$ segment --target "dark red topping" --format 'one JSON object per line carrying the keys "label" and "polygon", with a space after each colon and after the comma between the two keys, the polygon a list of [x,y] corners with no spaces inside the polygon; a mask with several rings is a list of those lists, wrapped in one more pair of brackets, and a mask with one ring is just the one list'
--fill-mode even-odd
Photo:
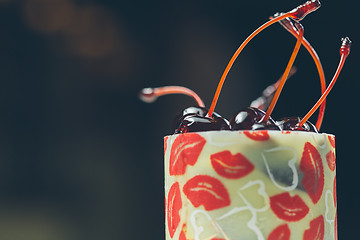
{"label": "dark red topping", "polygon": [[226,119],[215,113],[210,117],[207,116],[208,111],[206,108],[198,107],[189,107],[184,109],[181,113],[177,115],[174,126],[175,126],[175,134],[177,133],[198,132],[202,131],[221,130],[230,130],[229,122]]}
{"label": "dark red topping", "polygon": [[174,129],[177,129],[181,123],[184,117],[190,115],[200,116],[205,117],[208,111],[206,108],[197,106],[191,106],[184,109],[176,115],[174,122]]}
{"label": "dark red topping", "polygon": [[175,131],[175,133],[199,132],[205,131],[224,130],[230,130],[229,124],[227,120],[223,118],[214,117],[204,117],[193,115],[189,115],[184,117],[179,126]]}
{"label": "dark red topping", "polygon": [[265,115],[264,111],[256,108],[250,107],[247,108],[242,110],[237,113],[234,117],[230,119],[230,126],[232,130],[282,130],[276,125],[275,121],[270,118],[269,119],[268,121],[264,122],[263,119]]}
{"label": "dark red topping", "polygon": [[306,123],[301,126],[299,126],[299,124],[301,120],[299,117],[285,117],[287,118],[283,118],[278,121],[277,122],[277,123],[280,127],[282,130],[299,131],[303,131],[319,133],[315,126],[311,122],[307,121],[306,122]]}

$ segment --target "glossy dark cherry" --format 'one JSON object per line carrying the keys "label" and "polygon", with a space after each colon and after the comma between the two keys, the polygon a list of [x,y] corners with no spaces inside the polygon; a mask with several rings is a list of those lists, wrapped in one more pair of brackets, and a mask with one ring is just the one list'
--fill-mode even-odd
{"label": "glossy dark cherry", "polygon": [[184,109],[177,114],[176,114],[175,118],[173,122],[173,129],[177,129],[183,120],[185,116],[192,115],[201,116],[205,117],[208,111],[206,108],[197,106],[191,106]]}
{"label": "glossy dark cherry", "polygon": [[281,128],[283,130],[298,131],[302,131],[313,132],[318,133],[318,131],[314,125],[311,122],[307,121],[306,122],[303,126],[299,127],[298,124],[301,120],[300,117],[285,117],[287,118],[283,118],[276,122]]}
{"label": "glossy dark cherry", "polygon": [[222,130],[230,130],[229,121],[215,113],[213,115],[211,118],[206,116],[208,111],[206,108],[198,107],[187,107],[177,115],[174,126],[175,130],[175,133],[197,132],[201,131]]}
{"label": "glossy dark cherry", "polygon": [[272,118],[271,118],[266,122],[261,122],[265,115],[265,111],[255,108],[251,107],[247,107],[247,108],[242,110],[236,114],[233,118],[230,119],[230,126],[232,130],[281,130],[280,128]]}
{"label": "glossy dark cherry", "polygon": [[208,111],[206,108],[197,106],[191,106],[184,109],[179,113],[178,112],[177,117],[176,115],[177,120],[181,119],[185,116],[187,115],[191,115],[206,116],[206,115]]}

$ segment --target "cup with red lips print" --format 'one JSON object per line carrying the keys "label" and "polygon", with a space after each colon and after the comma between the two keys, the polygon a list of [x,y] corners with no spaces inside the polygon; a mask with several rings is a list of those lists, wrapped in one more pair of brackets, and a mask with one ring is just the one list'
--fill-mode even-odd
{"label": "cup with red lips print", "polygon": [[335,139],[334,135],[323,133],[267,130],[249,131],[218,131],[196,132],[172,135],[164,137],[166,228],[166,240],[173,240],[333,240],[337,239],[336,232],[336,184]]}

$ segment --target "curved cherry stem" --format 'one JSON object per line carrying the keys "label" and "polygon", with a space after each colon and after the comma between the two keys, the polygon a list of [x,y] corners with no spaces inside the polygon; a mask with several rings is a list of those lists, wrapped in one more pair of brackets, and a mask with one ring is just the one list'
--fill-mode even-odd
{"label": "curved cherry stem", "polygon": [[[305,38],[306,37],[303,37],[302,44],[307,50],[310,54],[314,61],[317,68],[320,79],[321,89],[321,93],[322,95],[325,91],[326,87],[326,83],[325,76],[321,62],[319,57],[315,50]],[[292,22],[289,18],[287,18],[280,21],[279,22],[284,28],[294,36],[297,38],[298,37],[298,33],[295,27]],[[324,100],[321,105],[319,109],[318,118],[316,123],[316,127],[319,131],[320,130],[324,116],[326,104],[326,100]]]}
{"label": "curved cherry stem", "polygon": [[144,88],[139,94],[139,98],[145,102],[149,103],[153,102],[160,96],[172,94],[182,94],[187,95],[193,98],[197,103],[199,107],[205,107],[205,106],[201,98],[193,91],[192,90],[185,87],[179,86],[164,86],[166,87],[152,88]]}
{"label": "curved cherry stem", "polygon": [[299,123],[299,127],[301,127],[313,114],[326,98],[328,94],[329,94],[335,83],[342,69],[346,59],[348,56],[350,52],[351,43],[350,39],[347,37],[342,39],[342,44],[340,48],[340,59],[338,67],[336,71],[332,80],[327,88],[320,98],[310,111],[309,111]]}
{"label": "curved cherry stem", "polygon": [[249,36],[245,40],[236,51],[230,60],[221,78],[216,91],[211,105],[208,112],[207,116],[211,117],[213,113],[219,97],[222,87],[227,76],[233,64],[245,46],[259,33],[268,27],[277,22],[281,20],[289,17],[297,20],[301,20],[308,14],[318,9],[321,5],[319,0],[312,0],[305,3],[305,4],[301,5],[294,9],[282,15],[270,20],[261,26],[257,29]]}
{"label": "curved cherry stem", "polygon": [[292,15],[291,13],[287,13],[282,16],[280,16],[269,21],[261,26],[252,33],[240,46],[236,51],[230,60],[221,78],[216,91],[211,105],[209,109],[208,116],[211,117],[213,113],[218,99],[223,85],[226,78],[233,64],[245,46],[259,33],[266,28],[275,23],[287,17],[291,17]]}
{"label": "curved cherry stem", "polygon": [[279,85],[271,102],[262,121],[267,122],[276,104],[284,85],[288,77],[291,68],[293,64],[301,46],[301,43],[303,38],[304,30],[302,26],[299,22],[295,22],[296,28],[297,28],[299,33],[297,37],[297,41],[292,54],[289,61],[284,73],[280,81]]}

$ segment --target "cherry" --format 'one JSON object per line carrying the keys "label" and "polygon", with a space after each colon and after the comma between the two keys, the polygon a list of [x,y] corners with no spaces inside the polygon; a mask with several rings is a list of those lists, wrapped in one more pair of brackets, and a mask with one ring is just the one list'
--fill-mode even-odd
{"label": "cherry", "polygon": [[200,117],[205,117],[208,111],[205,107],[195,106],[191,106],[184,109],[176,115],[173,124],[173,129],[175,129],[175,131],[178,129],[185,116],[191,115],[202,116]]}
{"label": "cherry", "polygon": [[316,127],[310,121],[306,121],[301,127],[299,124],[301,120],[300,117],[287,117],[280,119],[277,123],[281,128],[282,130],[299,131],[303,131],[319,133]]}
{"label": "cherry", "polygon": [[175,134],[179,133],[196,132],[206,131],[219,130],[230,130],[229,122],[224,118],[215,116],[214,115],[211,117],[189,114],[185,116],[184,116],[175,132]]}
{"label": "cherry", "polygon": [[205,117],[208,111],[205,107],[194,106],[190,106],[182,110],[176,117],[179,119],[180,119],[187,115],[196,115],[200,116]]}
{"label": "cherry", "polygon": [[215,112],[212,117],[207,117],[208,109],[202,107],[192,106],[186,108],[176,115],[174,127],[175,129],[175,133],[195,132],[200,131],[223,130],[230,130],[230,126],[228,121]]}
{"label": "cherry", "polygon": [[262,130],[266,129],[271,130],[281,130],[280,128],[272,118],[270,118],[266,121],[263,121],[265,114],[266,113],[262,110],[257,108],[249,107],[248,107],[238,112],[234,117],[230,119],[230,126],[232,130]]}

